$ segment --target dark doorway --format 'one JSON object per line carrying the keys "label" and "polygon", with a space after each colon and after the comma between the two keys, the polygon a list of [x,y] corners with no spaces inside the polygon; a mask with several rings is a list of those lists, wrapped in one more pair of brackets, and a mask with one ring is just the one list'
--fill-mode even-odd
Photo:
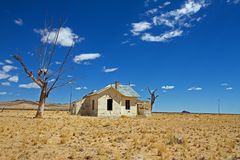
{"label": "dark doorway", "polygon": [[130,110],[130,100],[126,100],[125,102],[125,106],[126,110]]}
{"label": "dark doorway", "polygon": [[113,100],[112,99],[108,99],[107,102],[107,110],[111,111],[113,106]]}

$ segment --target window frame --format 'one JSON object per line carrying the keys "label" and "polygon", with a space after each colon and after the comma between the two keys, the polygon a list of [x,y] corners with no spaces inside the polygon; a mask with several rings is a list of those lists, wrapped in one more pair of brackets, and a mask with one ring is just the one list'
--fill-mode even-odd
{"label": "window frame", "polygon": [[130,100],[125,100],[125,108],[126,110],[130,110],[131,106],[130,104],[131,104]]}
{"label": "window frame", "polygon": [[93,98],[92,103],[92,110],[96,109],[95,108],[95,100]]}

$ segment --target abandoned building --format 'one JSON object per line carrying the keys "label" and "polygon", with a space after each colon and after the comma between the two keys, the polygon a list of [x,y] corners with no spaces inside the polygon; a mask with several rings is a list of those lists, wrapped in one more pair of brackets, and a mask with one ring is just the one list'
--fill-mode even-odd
{"label": "abandoned building", "polygon": [[150,103],[147,101],[143,101],[139,100],[139,94],[129,85],[123,85],[118,82],[114,82],[116,83],[108,85],[102,89],[92,92],[84,96],[81,100],[75,101],[72,103],[70,111],[72,115],[73,114],[85,116],[111,117],[128,116],[132,117],[135,116],[139,115],[143,115],[147,116],[151,114],[151,110]]}

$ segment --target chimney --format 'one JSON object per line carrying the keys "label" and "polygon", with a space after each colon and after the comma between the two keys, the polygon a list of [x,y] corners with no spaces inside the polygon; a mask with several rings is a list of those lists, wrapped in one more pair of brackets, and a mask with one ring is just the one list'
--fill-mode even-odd
{"label": "chimney", "polygon": [[115,89],[118,89],[120,84],[120,82],[119,81],[115,81]]}

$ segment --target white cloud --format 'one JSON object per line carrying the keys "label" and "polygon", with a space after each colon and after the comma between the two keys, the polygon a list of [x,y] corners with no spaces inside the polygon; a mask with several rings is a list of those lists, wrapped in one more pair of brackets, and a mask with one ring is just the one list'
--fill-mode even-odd
{"label": "white cloud", "polygon": [[56,81],[54,80],[56,79],[52,79],[47,82],[49,83]]}
{"label": "white cloud", "polygon": [[8,81],[17,83],[19,81],[19,77],[17,75],[10,77],[8,80]]}
{"label": "white cloud", "polygon": [[131,33],[132,31],[133,35],[139,35],[141,31],[142,32],[146,30],[151,29],[151,23],[144,21],[143,22],[133,23],[132,24],[132,28]]}
{"label": "white cloud", "polygon": [[60,61],[56,61],[55,63],[56,65],[60,65],[62,63]]}
{"label": "white cloud", "polygon": [[174,28],[175,24],[175,22],[168,19],[163,18],[157,16],[153,17],[152,21],[153,19],[153,23],[155,26],[160,25],[164,25],[171,28]]}
{"label": "white cloud", "polygon": [[184,5],[179,9],[169,12],[168,11],[169,16],[174,16],[178,19],[182,17],[180,16],[184,16],[188,15],[189,16],[198,12],[201,8],[205,6],[206,4],[205,0],[199,0],[197,1],[193,0],[190,0],[186,1]]}
{"label": "white cloud", "polygon": [[36,88],[34,89],[40,88],[36,83],[32,82],[33,83],[24,84],[20,84],[19,87],[22,88],[28,88],[26,89]]}
{"label": "white cloud", "polygon": [[226,90],[233,90],[233,88],[231,87],[227,87]]}
{"label": "white cloud", "polygon": [[171,90],[175,88],[175,86],[171,85],[167,85],[160,87],[165,90]]}
{"label": "white cloud", "polygon": [[167,1],[162,5],[166,6],[171,4],[171,2],[169,1]]}
{"label": "white cloud", "polygon": [[73,60],[73,61],[78,64],[79,64],[84,61],[89,60],[93,60],[99,58],[101,55],[98,53],[82,53],[84,54],[76,55]]}
{"label": "white cloud", "polygon": [[20,18],[18,18],[14,20],[14,23],[20,26],[24,25],[23,24],[23,20]]}
{"label": "white cloud", "polygon": [[201,91],[203,89],[200,87],[194,87],[196,86],[189,88],[188,91]]}
{"label": "white cloud", "polygon": [[5,86],[9,86],[12,85],[8,82],[2,82],[1,85]]}
{"label": "white cloud", "polygon": [[162,9],[167,6],[171,4],[171,2],[170,1],[166,1],[164,4],[159,6],[158,8]]}
{"label": "white cloud", "polygon": [[74,76],[71,75],[67,75],[68,78],[72,78]]}
{"label": "white cloud", "polygon": [[147,10],[145,13],[146,16],[145,19],[138,23],[133,23],[130,32],[132,32],[134,36],[139,36],[143,41],[156,42],[164,42],[173,38],[181,36],[190,28],[194,26],[194,23],[201,21],[206,15],[199,15],[199,13],[202,9],[207,7],[209,4],[205,1],[207,0],[185,0],[184,4],[178,8],[172,9],[173,10],[164,11],[163,8],[171,4],[172,3],[168,1],[164,3],[164,4],[154,8]]}
{"label": "white cloud", "polygon": [[0,62],[0,65],[4,65],[4,63]]}
{"label": "white cloud", "polygon": [[7,73],[8,72],[12,70],[18,69],[17,68],[17,67],[10,65],[4,65],[2,68],[3,71]]}
{"label": "white cloud", "polygon": [[0,92],[0,95],[6,95],[8,93],[6,92]]}
{"label": "white cloud", "polygon": [[146,7],[152,2],[156,3],[158,0],[145,0],[144,3]]}
{"label": "white cloud", "polygon": [[75,90],[82,90],[82,89],[86,90],[89,89],[85,86],[83,87],[76,87]]}
{"label": "white cloud", "polygon": [[57,44],[65,47],[69,47],[80,41],[84,40],[84,38],[80,38],[77,34],[73,33],[71,29],[68,27],[61,27],[59,32],[58,37],[57,37],[58,29],[54,29],[51,31],[50,31],[47,29],[34,29],[34,32],[38,33],[42,35],[42,37],[41,41],[45,43],[54,43],[56,41],[56,37],[57,39]]}
{"label": "white cloud", "polygon": [[4,61],[9,64],[13,64],[13,62],[11,60],[7,59]]}
{"label": "white cloud", "polygon": [[156,13],[157,11],[158,13],[158,9],[157,8],[153,8],[153,9],[148,10],[144,13],[146,13],[146,15],[151,15]]}
{"label": "white cloud", "polygon": [[203,0],[193,1],[195,0],[189,0],[185,2],[185,3],[181,8],[166,12],[159,15],[154,16],[153,18],[153,22],[155,26],[164,26],[172,28],[179,28],[186,27],[186,24],[188,24],[187,26],[191,25],[189,24],[197,19],[191,17],[200,11],[201,9],[206,7],[207,5],[207,3]]}
{"label": "white cloud", "polygon": [[221,86],[229,86],[229,84],[227,83],[222,83]]}
{"label": "white cloud", "polygon": [[113,68],[106,68],[104,65],[103,70],[103,72],[108,73],[117,71],[119,69],[117,67]]}
{"label": "white cloud", "polygon": [[228,90],[233,90],[233,86],[232,88],[231,85],[227,83],[223,83],[220,85],[226,89],[224,90],[230,91]]}
{"label": "white cloud", "polygon": [[0,70],[0,81],[1,79],[5,79],[9,77],[11,76],[5,72]]}
{"label": "white cloud", "polygon": [[172,31],[166,32],[158,36],[154,36],[148,33],[146,33],[140,38],[144,41],[155,42],[164,42],[171,39],[175,37],[181,36],[183,32],[184,31],[180,30],[176,29],[178,30],[174,30]]}
{"label": "white cloud", "polygon": [[74,89],[79,90],[83,89],[81,88],[83,87],[77,87]]}
{"label": "white cloud", "polygon": [[133,83],[129,84],[131,87],[135,87],[137,85],[135,84],[131,84]]}
{"label": "white cloud", "polygon": [[227,0],[226,2],[230,4],[240,4],[240,0]]}

